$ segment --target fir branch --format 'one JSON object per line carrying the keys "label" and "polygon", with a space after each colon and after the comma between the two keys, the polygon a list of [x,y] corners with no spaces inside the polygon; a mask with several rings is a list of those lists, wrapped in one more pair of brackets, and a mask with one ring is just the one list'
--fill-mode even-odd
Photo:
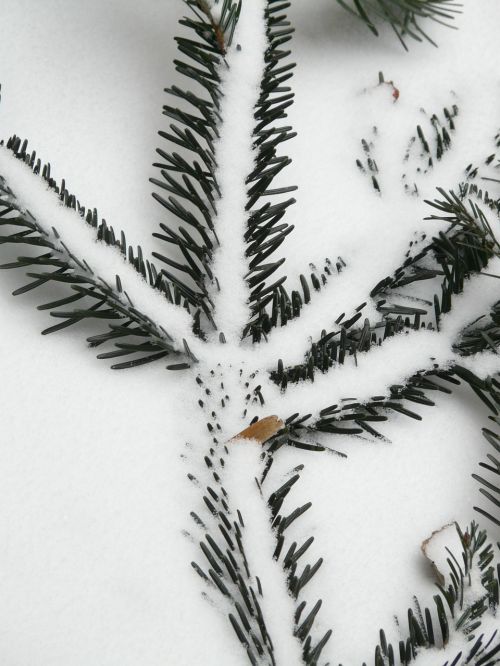
{"label": "fir branch", "polygon": [[251,560],[247,554],[246,531],[243,507],[236,505],[234,496],[223,486],[231,453],[227,445],[221,442],[222,427],[216,411],[226,409],[226,402],[215,400],[212,384],[213,380],[223,387],[223,375],[220,370],[211,372],[211,381],[205,381],[198,374],[196,381],[202,397],[197,403],[207,419],[207,428],[211,444],[203,457],[204,476],[208,475],[209,484],[202,483],[192,474],[188,474],[189,479],[203,495],[203,508],[200,515],[192,510],[191,515],[197,530],[202,532],[203,539],[198,542],[204,564],[191,563],[193,568],[203,580],[209,592],[223,598],[228,604],[227,618],[250,663],[254,666],[261,664],[272,666],[276,664],[272,633],[266,620],[262,606],[263,590],[261,580],[252,569]]}
{"label": "fir branch", "polygon": [[162,179],[152,178],[151,182],[169,196],[154,192],[153,197],[181,222],[178,230],[165,223],[160,224],[162,233],[154,233],[155,237],[178,248],[187,263],[181,264],[159,253],[152,254],[168,267],[161,272],[184,293],[191,293],[193,283],[199,292],[199,299],[205,315],[214,329],[213,312],[214,305],[209,295],[208,285],[215,279],[210,267],[218,240],[214,224],[220,190],[216,174],[217,165],[214,144],[219,137],[220,107],[222,94],[220,69],[225,61],[224,57],[231,42],[241,9],[241,1],[224,0],[219,21],[215,20],[209,3],[205,0],[184,0],[195,16],[180,19],[180,24],[192,32],[194,37],[176,37],[178,48],[188,61],[174,60],[177,71],[195,84],[196,93],[173,86],[164,90],[182,106],[164,105],[163,114],[174,120],[169,132],[159,131],[160,136],[194,157],[190,159],[176,152],[167,152],[160,147],[156,150],[162,161],[153,165],[160,169]]}
{"label": "fir branch", "polygon": [[[63,287],[63,297],[39,307],[48,311],[61,322],[43,330],[44,334],[55,332],[89,319],[108,321],[109,330],[100,336],[88,339],[91,345],[111,341],[115,348],[114,352],[99,354],[99,359],[134,354],[134,359],[113,365],[114,369],[127,368],[158,360],[172,354],[178,355],[178,345],[165,329],[155,323],[151,318],[137,310],[127,294],[123,289],[121,277],[116,274],[115,285],[111,286],[96,274],[84,259],[77,258],[60,237],[56,229],[44,229],[29,211],[24,209],[4,179],[0,176],[0,228],[2,232],[0,243],[24,247],[29,246],[41,250],[42,254],[18,257],[16,262],[5,264],[3,268],[33,268],[26,274],[33,280],[16,290],[13,295],[22,294],[45,285],[56,284]],[[65,309],[66,305],[78,303],[80,307]]]}
{"label": "fir branch", "polygon": [[[294,228],[284,221],[287,209],[296,202],[294,198],[287,198],[275,203],[273,198],[297,190],[296,186],[273,187],[273,181],[291,162],[290,158],[279,154],[280,145],[296,136],[291,126],[278,124],[287,118],[286,109],[293,104],[294,94],[288,82],[292,77],[295,63],[286,62],[292,51],[281,48],[292,39],[293,29],[284,12],[291,3],[278,0],[268,0],[265,12],[266,30],[268,45],[265,55],[265,68],[261,84],[260,96],[255,111],[254,148],[256,154],[254,171],[247,176],[248,198],[246,209],[249,213],[245,238],[247,245],[246,254],[249,260],[248,284],[251,290],[250,296],[251,318],[244,328],[243,336],[251,335],[254,342],[258,341],[277,324],[277,303],[288,296],[281,286],[287,277],[282,277],[270,285],[265,281],[283,265],[284,259],[268,261]],[[267,312],[272,303],[272,314]]]}
{"label": "fir branch", "polygon": [[[87,207],[81,203],[77,196],[69,191],[64,177],[59,183],[53,173],[50,162],[43,163],[35,150],[29,151],[28,140],[13,135],[8,140],[5,146],[17,159],[21,161],[45,182],[49,189],[57,195],[62,205],[77,212],[84,219],[87,224],[95,229],[96,239],[111,247],[117,248],[126,260],[152,288],[161,292],[170,303],[181,306],[187,310],[194,310],[193,316],[195,320],[199,320],[200,298],[190,292],[184,292],[174,283],[168,281],[162,273],[158,271],[153,263],[145,257],[140,244],[135,247],[127,243],[124,231],[116,232],[112,226],[108,224],[104,218],[100,218],[96,208]],[[2,140],[0,146],[4,145]]]}
{"label": "fir branch", "polygon": [[461,356],[468,356],[483,351],[493,351],[495,354],[500,344],[500,301],[494,304],[488,315],[484,315],[463,330],[459,340],[455,342],[454,347]]}
{"label": "fir branch", "polygon": [[[449,551],[447,576],[450,581],[446,587],[442,583],[437,584],[439,592],[434,597],[434,605],[433,609],[425,608],[423,614],[416,598],[414,608],[408,609],[408,624],[406,641],[401,639],[397,648],[388,642],[384,631],[380,630],[380,641],[375,650],[374,666],[397,665],[405,666],[414,661],[423,650],[433,647],[445,648],[455,632],[461,632],[473,644],[467,654],[460,653],[457,658],[446,664],[494,664],[488,661],[489,657],[497,653],[500,643],[495,640],[495,634],[491,635],[490,642],[485,645],[483,633],[476,637],[481,628],[481,620],[489,613],[494,614],[499,602],[500,565],[496,569],[493,565],[494,557],[492,545],[487,542],[487,534],[473,521],[469,528],[463,531],[456,525],[462,548],[460,561]],[[477,571],[481,587],[480,592],[472,591],[474,598],[470,600],[470,591]],[[494,640],[495,647],[490,646]]]}
{"label": "fir branch", "polygon": [[444,107],[441,117],[434,112],[429,118],[422,109],[427,120],[426,127],[422,129],[422,123],[417,125],[415,133],[410,139],[404,158],[404,162],[410,162],[415,174],[405,171],[402,177],[405,191],[409,194],[418,196],[419,190],[416,178],[429,173],[451,148],[456,127],[456,118],[459,112],[457,105],[453,104],[450,109]]}
{"label": "fir branch", "polygon": [[[381,298],[377,302],[377,310],[384,316],[380,322],[371,323],[366,317],[362,327],[355,325],[362,317],[362,310],[366,303],[361,304],[347,321],[344,313],[334,322],[340,327],[330,332],[323,331],[319,339],[312,344],[302,364],[286,368],[281,360],[269,376],[285,390],[290,383],[307,379],[313,380],[316,371],[325,372],[360,352],[368,350],[401,331],[418,330],[424,327],[439,330],[441,315],[450,311],[454,297],[463,291],[465,281],[472,275],[484,273],[490,260],[499,255],[500,248],[487,217],[479,204],[485,203],[498,220],[499,211],[490,200],[484,201],[479,197],[480,193],[467,190],[467,205],[461,196],[438,189],[442,199],[427,203],[440,212],[427,219],[445,220],[449,225],[447,232],[441,232],[416,253],[408,256],[394,274],[380,281],[369,293],[372,298]],[[405,304],[392,304],[387,300],[395,290],[416,282],[432,281],[439,276],[443,276],[440,294],[432,294],[428,301],[434,305],[429,316],[428,309],[412,307]],[[483,339],[477,347],[469,347],[469,353],[475,353],[484,349]],[[429,264],[429,259],[433,260],[433,266]],[[471,335],[470,344],[475,339]],[[456,348],[459,353],[463,347]]]}
{"label": "fir branch", "polygon": [[422,19],[430,19],[449,27],[454,27],[450,23],[459,12],[461,5],[452,0],[336,0],[342,7],[361,20],[376,37],[379,33],[376,26],[377,20],[384,21],[390,24],[404,48],[408,50],[406,45],[405,38],[410,37],[418,41],[425,39],[435,46],[437,45],[422,28],[420,24]]}
{"label": "fir branch", "polygon": [[[450,390],[445,384],[458,385],[464,380],[484,403],[491,409],[492,405],[491,395],[495,395],[494,400],[498,400],[500,384],[494,377],[480,378],[468,369],[456,363],[442,369],[435,362],[432,368],[421,370],[400,383],[389,386],[384,395],[373,396],[366,400],[358,400],[354,398],[346,398],[320,409],[314,417],[311,413],[305,414],[295,413],[286,419],[287,431],[296,437],[302,438],[306,433],[323,432],[333,434],[343,434],[360,435],[365,432],[374,437],[384,439],[383,434],[373,425],[388,420],[389,412],[395,412],[420,421],[422,416],[415,410],[415,405],[434,406],[435,402],[431,398],[429,392],[438,391],[451,394]],[[305,447],[311,450],[324,450],[320,447]]]}
{"label": "fir branch", "polygon": [[[294,486],[299,480],[303,465],[299,465],[288,474],[288,479],[281,486],[271,493],[267,501],[270,512],[270,520],[276,541],[276,548],[273,556],[276,561],[281,562],[283,568],[287,575],[287,586],[290,594],[296,603],[294,635],[301,642],[303,661],[306,666],[313,666],[317,664],[323,650],[332,634],[330,629],[314,644],[312,635],[315,620],[322,605],[322,599],[318,600],[311,609],[307,609],[307,602],[303,600],[299,602],[299,598],[308,584],[320,568],[323,562],[323,558],[318,559],[314,564],[307,563],[300,569],[302,559],[314,541],[314,537],[310,537],[303,543],[299,545],[294,540],[289,546],[286,539],[286,533],[291,524],[304,515],[312,507],[310,502],[297,508],[287,515],[282,515],[284,501]],[[273,460],[273,454],[269,448],[264,457],[264,470],[261,484],[263,484]]]}
{"label": "fir branch", "polygon": [[500,527],[500,435],[497,428],[500,424],[500,400],[499,393],[496,391],[488,394],[490,408],[492,413],[490,417],[498,431],[487,428],[482,429],[483,435],[493,451],[487,455],[488,462],[480,462],[479,465],[482,469],[482,474],[486,473],[490,476],[486,478],[477,474],[472,475],[475,480],[480,484],[480,494],[489,502],[487,511],[481,507],[475,506],[474,509],[496,525]]}
{"label": "fir branch", "polygon": [[197,9],[207,18],[216,41],[219,52],[223,55],[231,45],[235,27],[241,10],[241,0],[234,2],[231,0],[222,0],[222,8],[218,20],[214,17],[212,4],[206,0],[184,0],[189,7],[198,15]]}
{"label": "fir branch", "polygon": [[[162,136],[181,149],[181,153],[159,150],[161,179],[151,181],[168,195],[152,195],[181,222],[177,229],[163,223],[158,238],[178,248],[185,263],[153,253],[167,267],[159,271],[102,220],[82,206],[63,181],[59,186],[46,165],[27,151],[27,143],[13,136],[7,147],[45,181],[66,207],[74,209],[96,230],[98,239],[118,250],[149,285],[163,294],[168,302],[181,305],[193,314],[195,333],[204,338],[201,315],[216,329],[210,287],[218,282],[213,270],[213,256],[219,244],[216,227],[217,205],[221,193],[215,149],[221,122],[221,73],[241,10],[241,1],[223,0],[219,13],[208,0],[184,0],[194,16],[179,21],[192,35],[175,40],[185,60],[175,60],[177,71],[193,82],[196,92],[174,86],[166,90],[179,106],[164,105],[164,114],[174,121]],[[338,366],[400,333],[425,327],[438,330],[469,276],[485,273],[490,259],[500,256],[500,249],[482,205],[498,216],[500,204],[472,183],[460,184],[458,194],[438,190],[442,198],[429,203],[437,212],[430,219],[449,222],[449,229],[406,258],[394,274],[379,282],[371,292],[382,319],[374,323],[363,317],[363,303],[347,319],[345,313],[310,346],[303,364],[286,368],[281,360],[270,376],[282,388]],[[256,164],[246,180],[248,221],[246,233],[250,320],[242,323],[244,335],[259,343],[272,329],[298,317],[311,296],[308,280],[300,275],[301,291],[286,292],[284,276],[267,283],[285,261],[273,256],[293,228],[282,220],[295,199],[287,197],[295,186],[273,186],[291,160],[279,154],[281,144],[296,135],[290,126],[279,126],[294,98],[289,84],[294,65],[286,61],[291,52],[283,49],[293,31],[285,13],[290,3],[279,0],[268,0],[265,15],[268,44],[253,137]],[[88,340],[93,347],[111,341],[114,350],[100,354],[100,358],[134,357],[114,365],[118,370],[180,354],[180,362],[167,367],[182,370],[198,360],[185,338],[178,342],[161,326],[135,307],[117,276],[111,287],[82,259],[77,258],[54,229],[46,229],[22,206],[4,180],[0,177],[0,242],[42,248],[42,255],[19,258],[3,268],[30,268],[31,282],[15,291],[16,295],[53,283],[67,289],[62,298],[40,306],[62,321],[43,332],[49,333],[91,318],[107,321],[109,330]],[[202,465],[210,480],[205,484],[189,473],[189,480],[202,489],[203,518],[194,511],[190,515],[203,536],[198,545],[205,564],[191,563],[209,591],[229,603],[228,619],[251,664],[276,663],[273,641],[261,607],[262,585],[248,563],[243,515],[223,485],[228,448],[219,442],[221,427],[214,408],[207,424],[211,443]],[[374,396],[365,402],[349,399],[321,409],[314,423],[311,415],[291,414],[282,430],[267,445],[259,491],[280,446],[291,446],[320,452],[326,448],[301,438],[317,431],[383,437],[371,424],[386,420],[390,410],[420,420],[410,403],[433,406],[429,391],[450,392],[441,382],[455,384],[466,381],[499,422],[500,384],[496,378],[482,379],[457,363],[442,368],[437,363],[390,387],[388,396]],[[399,664],[409,664],[422,648],[446,643],[452,631],[460,630],[473,640],[487,611],[498,607],[500,571],[491,566],[493,555],[484,533],[473,522],[469,530],[460,534],[463,564],[451,556],[448,587],[440,586],[433,611],[408,610],[408,639],[399,643]],[[284,515],[282,503],[300,477],[301,465],[288,480],[272,493],[267,501],[276,542],[275,559],[282,562],[291,596],[296,600],[323,563],[323,558],[298,570],[313,540],[312,536],[300,545],[286,543],[287,529],[311,508],[309,502]],[[340,5],[359,16],[376,35],[374,15],[389,22],[404,45],[404,37],[428,38],[420,26],[420,19],[451,20],[457,9],[449,0],[340,0]],[[497,351],[500,341],[500,301],[487,313],[464,328],[451,351],[465,357],[487,350]],[[430,169],[449,147],[456,109],[444,111],[445,120],[431,116],[434,146],[420,125],[406,157],[418,146],[421,172]],[[312,631],[322,600],[309,609],[303,600],[296,607],[294,634],[302,644],[304,664],[317,664],[331,630],[313,646]],[[397,289],[442,277],[441,292],[432,296],[431,311],[393,302]],[[490,507],[476,510],[499,526],[500,488],[483,476],[474,475]],[[488,641],[479,635],[465,658],[467,663],[490,664],[500,649],[494,634]],[[364,142],[359,168],[370,176],[375,189],[381,192],[371,142]],[[382,635],[374,656],[376,666],[397,664],[397,652]],[[470,605],[465,600],[474,568],[479,571],[483,591]],[[335,270],[328,261],[322,274],[311,272],[312,289],[321,290]],[[481,467],[500,477],[500,462],[491,454]],[[500,451],[499,434],[485,429],[483,434],[496,452]],[[246,401],[264,401],[260,385],[249,390]],[[211,393],[200,377],[196,379],[207,395]],[[477,176],[473,169],[467,169],[470,182]]]}
{"label": "fir branch", "polygon": [[[303,273],[299,276],[297,288],[289,292],[283,283],[274,288],[269,295],[273,297],[265,299],[258,304],[258,310],[254,311],[255,317],[247,326],[244,335],[251,333],[253,343],[259,342],[263,339],[267,339],[267,334],[271,332],[273,328],[286,326],[288,322],[300,317],[304,306],[310,303],[315,291],[319,292],[327,286],[331,278],[342,272],[347,264],[339,256],[335,264],[327,257],[321,272],[312,262],[309,266],[310,272],[307,278]],[[262,272],[248,280],[251,286],[269,275],[268,271],[275,271],[275,264],[267,264],[262,267]],[[284,262],[283,258],[280,263]]]}
{"label": "fir branch", "polygon": [[[228,619],[251,664],[255,666],[259,663],[275,664],[274,649],[269,629],[266,623],[259,599],[263,594],[259,581],[251,571],[245,547],[245,523],[241,510],[234,506],[222,483],[221,476],[225,462],[225,457],[229,452],[225,446],[223,452],[211,447],[209,456],[205,456],[205,463],[212,478],[213,487],[209,485],[204,488],[205,515],[203,520],[194,512],[190,513],[196,525],[204,531],[204,539],[198,543],[205,563],[201,565],[193,561],[192,566],[205,583],[212,593],[221,594],[231,604],[232,612],[228,612]],[[191,480],[197,484],[196,476],[189,475]]]}
{"label": "fir branch", "polygon": [[[376,161],[373,155],[374,147],[374,143],[373,139],[370,140],[362,139],[361,144],[364,155],[362,159],[358,158],[356,160],[356,165],[362,174],[367,176],[370,180],[371,184],[375,191],[379,194],[381,193],[381,189],[379,181],[379,169]],[[377,135],[377,128],[373,127],[372,132],[375,138]],[[381,83],[384,83],[383,76],[380,72]]]}

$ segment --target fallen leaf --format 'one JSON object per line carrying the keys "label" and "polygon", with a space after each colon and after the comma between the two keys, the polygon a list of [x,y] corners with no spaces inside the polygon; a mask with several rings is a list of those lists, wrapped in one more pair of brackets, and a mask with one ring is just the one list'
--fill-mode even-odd
{"label": "fallen leaf", "polygon": [[275,415],[272,415],[259,420],[236,435],[229,441],[241,440],[239,439],[254,440],[261,444],[263,444],[278,432],[285,426],[284,422]]}

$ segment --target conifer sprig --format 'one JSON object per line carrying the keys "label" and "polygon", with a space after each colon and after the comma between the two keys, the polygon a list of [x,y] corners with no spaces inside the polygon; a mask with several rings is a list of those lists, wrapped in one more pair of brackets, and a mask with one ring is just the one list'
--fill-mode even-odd
{"label": "conifer sprig", "polygon": [[[270,631],[267,625],[261,603],[264,592],[260,580],[251,569],[245,543],[245,523],[241,507],[235,506],[233,500],[224,487],[222,477],[229,452],[226,446],[220,448],[216,439],[204,459],[210,480],[210,484],[203,488],[204,513],[202,518],[193,510],[190,515],[197,529],[202,531],[203,539],[198,543],[204,560],[201,565],[193,561],[191,565],[205,583],[210,593],[221,594],[230,605],[231,609],[227,617],[252,666],[262,663],[275,665],[274,649]],[[198,479],[190,473],[189,478],[195,485],[200,486]],[[201,377],[198,382],[203,386]]]}
{"label": "conifer sprig", "polygon": [[[488,510],[478,506],[473,507],[477,512],[491,521],[497,526],[500,526],[500,435],[498,431],[500,424],[500,401],[498,392],[488,394],[489,401],[488,405],[491,411],[490,418],[497,430],[491,428],[483,428],[482,433],[491,448],[490,452],[487,456],[488,462],[480,462],[479,465],[482,469],[482,476],[474,473],[472,476],[480,485],[480,491],[482,498],[488,500]],[[500,542],[497,544],[500,549]],[[500,388],[498,384],[496,388]]]}
{"label": "conifer sprig", "polygon": [[168,282],[149,259],[145,258],[140,244],[135,247],[127,244],[126,237],[123,231],[116,232],[112,226],[107,223],[105,219],[100,217],[96,208],[88,208],[80,202],[76,195],[69,191],[64,177],[60,182],[55,178],[50,162],[44,163],[34,150],[29,150],[28,140],[13,135],[8,140],[5,146],[13,155],[27,166],[46,183],[47,187],[57,195],[61,203],[67,208],[74,210],[84,219],[87,224],[95,229],[96,239],[112,247],[117,248],[128,262],[148,283],[151,287],[163,293],[169,302],[183,307],[189,311],[191,307],[196,306],[196,301],[188,300],[174,284]]}

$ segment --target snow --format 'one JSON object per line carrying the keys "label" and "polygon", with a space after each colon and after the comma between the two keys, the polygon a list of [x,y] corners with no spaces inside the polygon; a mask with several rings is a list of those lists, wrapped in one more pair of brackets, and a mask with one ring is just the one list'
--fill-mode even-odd
{"label": "snow", "polygon": [[[17,348],[5,338],[0,351],[2,370],[9,383],[1,382],[2,424],[0,455],[2,473],[0,529],[2,536],[1,554],[0,651],[4,665],[23,664],[65,666],[140,664],[199,663],[199,645],[191,639],[193,631],[198,641],[209,645],[212,635],[221,630],[209,607],[199,602],[199,587],[194,585],[189,563],[192,558],[189,542],[180,535],[187,524],[187,501],[177,460],[185,437],[190,436],[189,427],[175,428],[176,406],[164,381],[166,371],[160,366],[122,375],[117,385],[115,374],[68,337],[40,337],[32,317],[26,317],[26,305],[9,302],[9,321],[16,330]],[[176,395],[190,400],[192,378],[176,378]],[[222,663],[228,651],[222,644],[211,646],[212,663]],[[192,609],[198,605],[195,624],[191,621]],[[21,417],[20,408],[28,410],[29,418]],[[151,394],[153,386],[158,391],[156,400]],[[44,356],[48,351],[51,361],[47,365]]]}
{"label": "snow", "polygon": [[[161,363],[115,374],[83,347],[81,330],[41,338],[43,316],[34,309],[40,298],[35,292],[13,300],[9,293],[19,285],[20,275],[3,271],[0,304],[2,310],[0,484],[0,651],[3,665],[144,666],[196,664],[230,666],[247,663],[215,594],[214,607],[201,596],[205,590],[189,564],[200,557],[189,513],[202,500],[199,490],[185,478],[199,460],[209,444],[192,375],[166,374]],[[248,424],[240,405],[246,388],[232,377],[243,366],[245,376],[257,368],[267,402],[263,410],[252,404],[248,412],[283,415],[344,397],[379,394],[435,357],[452,362],[451,343],[464,321],[484,312],[496,297],[497,279],[475,277],[455,303],[465,303],[442,319],[441,335],[426,331],[398,336],[343,368],[282,397],[265,384],[264,371],[278,360],[300,360],[312,337],[367,299],[370,289],[399,265],[410,242],[424,233],[434,235],[443,225],[422,219],[433,212],[423,200],[436,198],[435,186],[454,188],[468,163],[477,164],[493,151],[492,138],[498,129],[498,2],[483,0],[480,11],[468,0],[454,30],[427,26],[441,47],[412,43],[406,55],[388,30],[377,40],[331,0],[295,1],[289,15],[297,29],[293,42],[295,105],[288,111],[299,136],[285,145],[294,163],[283,173],[283,184],[298,184],[297,204],[289,209],[287,222],[296,226],[279,251],[292,288],[310,264],[341,256],[348,266],[305,306],[303,315],[254,349],[224,346],[202,357],[200,373],[218,365],[234,401],[223,412],[223,436],[230,438]],[[289,449],[280,452],[265,485],[275,489],[294,465],[306,466],[287,502],[291,510],[310,500],[314,506],[290,528],[290,538],[316,537],[309,557],[325,557],[325,564],[304,592],[308,601],[324,600],[314,634],[334,629],[323,658],[333,664],[370,663],[381,625],[393,642],[401,638],[393,616],[403,624],[415,593],[424,607],[432,602],[434,580],[419,546],[433,531],[455,520],[463,527],[473,518],[480,494],[471,474],[489,450],[480,430],[488,421],[488,411],[464,385],[449,395],[432,395],[438,406],[420,409],[421,423],[393,414],[383,429],[387,442],[357,437],[318,437],[319,442],[348,455],[347,459]],[[86,205],[97,206],[103,217],[148,251],[158,247],[150,236],[167,214],[149,198],[157,131],[168,124],[161,114],[164,87],[180,81],[171,64],[183,3],[79,0],[2,0],[0,20],[6,27],[0,40],[1,136],[24,135]],[[281,579],[262,563],[270,547],[264,508],[251,482],[258,466],[255,444],[231,454],[233,493],[250,506],[249,539],[263,542],[262,551],[251,550],[265,587],[283,610],[270,620],[283,663],[299,663],[293,642],[285,642],[290,599],[275,587]],[[408,141],[418,123],[427,128],[429,115],[455,103],[459,108],[452,148],[428,175],[418,175],[420,198],[406,194],[400,180]],[[257,40],[249,45],[242,22],[233,42],[243,49],[231,52],[233,72],[252,58],[249,75],[225,83],[248,90],[241,98],[241,160],[225,153],[234,174],[219,162],[237,211],[245,190],[230,179],[250,156],[247,123],[258,67]],[[382,193],[378,196],[354,162],[364,157],[360,139],[372,140]],[[61,225],[83,235],[84,223],[47,198],[46,217],[64,236]],[[219,255],[234,309],[243,313],[242,272],[226,273],[234,259]],[[483,375],[498,367],[498,358],[489,352],[459,363]],[[219,206],[219,221],[235,239],[244,219]],[[445,653],[419,654],[420,666],[442,664],[462,642],[457,637]],[[14,190],[34,177],[2,153],[2,168],[16,169]],[[145,301],[171,332],[173,320],[167,304]],[[107,273],[124,272],[124,263],[108,251],[103,263]],[[377,86],[379,70],[401,90],[396,104],[388,86]],[[235,335],[234,323],[218,303],[226,336]],[[233,139],[227,126],[219,147],[220,158]],[[186,337],[184,315],[175,313],[179,337]],[[260,13],[261,1],[245,3],[245,11]],[[236,242],[225,249],[241,257],[242,247]],[[492,542],[500,539],[498,528],[488,526]],[[365,317],[378,317],[369,301]],[[12,255],[2,246],[2,262]]]}

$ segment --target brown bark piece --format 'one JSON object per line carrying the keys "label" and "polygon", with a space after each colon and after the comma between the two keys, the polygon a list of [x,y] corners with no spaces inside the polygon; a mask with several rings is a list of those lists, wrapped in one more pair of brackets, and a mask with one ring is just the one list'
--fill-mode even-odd
{"label": "brown bark piece", "polygon": [[254,440],[263,445],[267,441],[285,426],[284,422],[275,415],[272,415],[264,418],[256,422],[239,433],[229,441],[233,441],[241,439],[248,440]]}
{"label": "brown bark piece", "polygon": [[427,549],[434,536],[442,532],[446,529],[455,525],[455,523],[449,523],[436,530],[432,532],[431,536],[424,540],[421,545],[421,550],[423,554],[430,564],[433,572],[439,584],[444,585],[445,581],[445,577],[439,570],[435,562],[431,559],[427,553]]}

